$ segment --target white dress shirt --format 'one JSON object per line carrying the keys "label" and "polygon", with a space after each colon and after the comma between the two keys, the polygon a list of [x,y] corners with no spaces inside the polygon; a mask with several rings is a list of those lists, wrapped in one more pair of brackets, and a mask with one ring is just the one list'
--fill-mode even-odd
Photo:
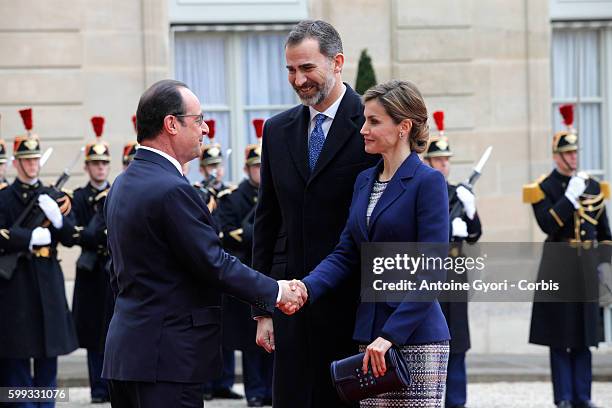
{"label": "white dress shirt", "polygon": [[173,164],[176,168],[179,173],[179,174],[183,175],[182,168],[182,167],[179,162],[175,158],[160,150],[151,147],[140,145],[140,149],[148,150],[150,151],[158,154],[165,158]]}

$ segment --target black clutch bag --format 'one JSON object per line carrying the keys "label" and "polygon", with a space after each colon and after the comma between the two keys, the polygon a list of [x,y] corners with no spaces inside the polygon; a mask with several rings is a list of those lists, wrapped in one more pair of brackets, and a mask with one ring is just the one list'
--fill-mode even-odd
{"label": "black clutch bag", "polygon": [[395,347],[391,347],[385,355],[386,368],[387,368],[385,375],[375,378],[370,367],[367,374],[364,374],[362,369],[365,352],[341,360],[333,361],[330,368],[333,383],[341,399],[349,404],[384,393],[400,390],[410,385],[410,377],[409,368],[407,363],[402,356],[400,351]]}

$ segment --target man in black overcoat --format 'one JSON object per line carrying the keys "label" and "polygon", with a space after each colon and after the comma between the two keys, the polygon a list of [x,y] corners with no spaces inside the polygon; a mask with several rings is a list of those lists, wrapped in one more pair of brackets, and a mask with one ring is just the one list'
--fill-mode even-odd
{"label": "man in black overcoat", "polygon": [[[301,279],[334,249],[347,219],[355,179],[361,171],[376,164],[378,157],[366,154],[360,130],[364,121],[362,100],[350,86],[342,82],[341,74],[344,62],[340,34],[329,24],[322,21],[302,21],[294,27],[287,39],[285,50],[289,81],[303,103],[269,119],[264,124],[260,190],[254,228],[253,267],[276,279]],[[329,366],[332,361],[354,354],[359,350],[352,340],[356,309],[359,299],[359,271],[355,271],[354,278],[315,305],[306,307],[292,317],[255,312],[258,323],[257,343],[269,351],[274,350],[274,369],[273,402],[275,408],[313,408],[342,406],[330,379]]]}

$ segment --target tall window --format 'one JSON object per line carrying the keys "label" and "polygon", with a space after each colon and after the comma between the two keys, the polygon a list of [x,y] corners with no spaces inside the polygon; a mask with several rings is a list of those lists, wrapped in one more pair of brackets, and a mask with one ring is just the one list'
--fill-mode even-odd
{"label": "tall window", "polygon": [[[294,92],[287,81],[284,53],[284,41],[288,32],[288,27],[209,26],[205,27],[174,27],[174,68],[175,78],[188,84],[201,101],[206,118],[216,119],[216,141],[221,143],[225,154],[231,151],[225,163],[227,180],[239,181],[243,175],[241,169],[244,163],[244,149],[247,144],[256,142],[256,138],[252,122],[254,118],[268,118],[296,104],[297,100]],[[200,178],[198,161],[194,160],[190,167],[189,178],[193,181]]]}
{"label": "tall window", "polygon": [[580,137],[579,142],[580,146],[579,161],[580,169],[588,171],[592,174],[601,176],[605,173],[604,152],[604,139],[605,135],[602,118],[604,97],[603,99],[601,45],[602,31],[598,29],[580,28],[563,28],[553,30],[552,43],[552,60],[553,126],[555,132],[566,128],[558,111],[559,104],[572,103],[576,105],[574,126],[577,130]]}

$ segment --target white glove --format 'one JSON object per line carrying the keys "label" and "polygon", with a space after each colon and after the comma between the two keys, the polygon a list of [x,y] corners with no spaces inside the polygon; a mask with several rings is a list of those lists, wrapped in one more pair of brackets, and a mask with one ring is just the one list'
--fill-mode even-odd
{"label": "white glove", "polygon": [[38,197],[38,202],[39,206],[44,213],[47,218],[53,225],[57,229],[61,229],[63,225],[63,217],[56,201],[46,194],[43,194]]}
{"label": "white glove", "polygon": [[466,214],[469,219],[473,220],[476,212],[475,201],[475,197],[473,193],[463,186],[457,186],[456,193],[458,198],[462,203]]}
{"label": "white glove", "polygon": [[51,244],[51,236],[50,231],[46,228],[40,227],[36,227],[32,232],[31,239],[29,245],[30,251],[33,246],[45,246]]}
{"label": "white glove", "polygon": [[565,195],[568,199],[574,206],[577,210],[580,206],[578,200],[586,188],[586,184],[585,179],[577,176],[573,176],[570,180],[566,189]]}
{"label": "white glove", "polygon": [[466,222],[461,219],[460,217],[457,217],[452,220],[452,236],[455,237],[464,238],[468,236],[467,226]]}

